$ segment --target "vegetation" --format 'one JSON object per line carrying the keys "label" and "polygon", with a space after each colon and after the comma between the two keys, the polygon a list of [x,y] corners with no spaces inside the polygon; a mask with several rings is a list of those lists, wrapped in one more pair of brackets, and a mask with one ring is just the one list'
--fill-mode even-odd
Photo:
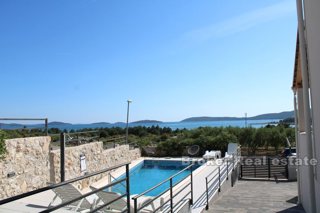
{"label": "vegetation", "polygon": [[3,158],[6,152],[6,148],[4,138],[5,140],[5,132],[1,130],[0,131],[0,159]]}
{"label": "vegetation", "polygon": [[[271,125],[261,128],[218,127],[201,127],[189,130],[185,129],[179,129],[173,130],[170,128],[155,126],[149,127],[141,126],[129,128],[129,143],[134,143],[141,147],[150,146],[154,147],[156,151],[154,155],[161,156],[177,156],[188,155],[187,150],[188,146],[197,145],[200,147],[199,157],[207,150],[221,150],[223,154],[227,148],[227,144],[231,142],[238,143],[246,150],[248,155],[254,155],[262,146],[266,150],[272,149],[278,152],[280,148],[286,146],[286,137],[293,143],[295,140],[295,130],[285,123],[281,123],[277,126]],[[77,131],[88,131],[97,130],[98,132],[91,132],[84,135],[84,136],[91,137],[97,136],[106,143],[110,143],[110,139],[114,139],[118,138],[124,142],[125,129],[118,127],[111,128],[89,129],[82,129]],[[5,130],[7,138],[13,138],[31,136],[43,135],[45,134],[43,130],[35,129],[22,129],[20,130]],[[55,134],[53,137],[53,141],[59,140],[59,133],[62,131],[56,128],[49,129],[49,134]],[[71,129],[71,133],[78,132]],[[68,132],[67,130],[63,130],[63,132]],[[117,143],[121,141],[116,141]]]}

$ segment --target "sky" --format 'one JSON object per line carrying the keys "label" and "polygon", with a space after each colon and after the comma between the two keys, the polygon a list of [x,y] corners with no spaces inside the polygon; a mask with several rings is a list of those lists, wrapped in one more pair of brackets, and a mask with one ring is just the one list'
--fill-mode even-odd
{"label": "sky", "polygon": [[261,1],[243,0],[223,1],[201,0],[140,0],[136,1],[114,0],[56,0],[52,1],[34,0],[0,0],[0,78],[1,104],[0,117],[48,117],[50,121],[61,121],[74,123],[107,122],[126,121],[127,99],[131,99],[130,116],[131,121],[150,119],[165,121],[176,121],[195,116],[232,116],[243,117],[245,112],[250,116],[266,113],[293,110],[292,82],[297,26],[295,0],[267,0]]}

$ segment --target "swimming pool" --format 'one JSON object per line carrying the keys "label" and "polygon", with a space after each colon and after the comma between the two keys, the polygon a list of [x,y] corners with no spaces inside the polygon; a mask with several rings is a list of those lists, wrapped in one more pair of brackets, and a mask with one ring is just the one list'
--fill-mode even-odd
{"label": "swimming pool", "polygon": [[[172,160],[145,160],[140,163],[131,169],[130,170],[130,193],[131,195],[135,194],[139,194],[154,186],[180,171],[188,166],[185,162]],[[155,196],[168,189],[169,187],[169,181],[163,184],[145,195]],[[177,183],[191,173],[187,170],[181,173],[173,178],[173,183]],[[111,189],[115,192],[122,193],[126,191],[124,185],[118,184]],[[193,168],[193,170],[197,169],[200,166],[196,165]],[[126,176],[123,173],[123,175],[118,178],[122,178]]]}

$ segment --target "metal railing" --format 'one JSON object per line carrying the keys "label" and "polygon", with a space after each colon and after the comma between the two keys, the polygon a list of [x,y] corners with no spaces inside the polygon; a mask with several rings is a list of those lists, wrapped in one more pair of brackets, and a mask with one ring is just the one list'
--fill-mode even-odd
{"label": "metal railing", "polygon": [[[99,131],[83,131],[81,132],[73,132],[65,133],[66,137],[66,142],[67,144],[78,145],[90,142],[101,137],[98,135]],[[92,134],[95,134],[95,136],[92,136]],[[81,135],[85,135],[86,136],[81,136]],[[89,137],[88,135],[89,133]]]}
{"label": "metal railing", "polygon": [[108,202],[101,205],[95,207],[95,209],[91,209],[90,213],[91,212],[95,212],[102,209],[119,200],[125,197],[126,197],[127,207],[127,209],[123,211],[131,213],[130,212],[130,195],[129,164],[131,163],[124,163],[119,165],[108,168],[105,169],[100,171],[89,174],[63,182],[45,187],[38,189],[22,194],[5,199],[0,201],[0,205],[1,205],[21,199],[27,197],[40,193],[45,191],[50,190],[78,181],[106,172],[125,166],[126,168],[126,176],[123,178],[108,184],[107,185],[75,198],[67,201],[55,206],[47,208],[46,210],[40,211],[44,213],[51,212],[69,205],[75,202],[83,199],[100,191],[104,190],[113,186],[121,183],[125,181],[126,183],[126,193]]}
{"label": "metal railing", "polygon": [[0,120],[5,121],[44,121],[44,127],[46,135],[48,135],[48,118],[0,118]]}
{"label": "metal railing", "polygon": [[[169,212],[173,213],[175,208],[176,209],[177,209],[181,207],[181,203],[183,206],[183,202],[190,194],[189,202],[192,206],[193,202],[193,168],[194,164],[193,163],[188,166],[182,170],[156,185],[140,194],[132,198],[134,201],[134,212],[136,213],[143,209],[144,208],[152,204],[155,200],[160,198],[165,194],[169,192],[170,196],[168,200],[164,202],[160,202],[160,206],[153,210],[153,212],[156,212],[162,210],[170,201]],[[158,195],[154,197],[144,204],[139,207],[138,206],[138,199],[144,195],[163,185],[169,182],[170,186],[169,189],[165,190]],[[189,175],[179,181],[175,183],[173,183],[173,178],[174,178],[186,170],[190,171]],[[190,178],[190,182],[185,185],[178,191],[174,193],[173,191],[175,186],[176,186],[180,183],[188,178],[189,176]],[[190,188],[188,192],[181,197],[175,204],[173,201],[174,198],[185,190],[185,189],[190,186]]]}
{"label": "metal railing", "polygon": [[[233,171],[234,171],[236,165],[238,161],[238,157],[233,154],[231,159],[223,159],[223,164],[218,166],[218,171],[217,169],[213,170],[210,174],[205,177],[206,187],[206,210],[210,209],[209,208],[209,201],[210,197],[214,195],[217,191],[221,193],[221,185],[222,185],[224,181],[228,181],[229,179],[229,174]],[[233,186],[233,183],[230,185]]]}
{"label": "metal railing", "polygon": [[129,145],[129,149],[131,150],[135,148],[139,147],[138,144],[139,143],[133,142],[127,143],[126,141],[126,137],[124,136],[117,136],[113,137],[106,139],[103,140],[104,144],[104,147],[108,149],[110,148],[114,148],[118,145]]}
{"label": "metal railing", "polygon": [[[62,132],[59,134],[50,134],[50,136],[55,136],[60,135],[60,172],[60,176],[61,182],[64,182],[65,180],[65,148],[67,143],[71,141],[69,140],[73,140],[75,139],[79,141],[79,135],[83,134],[98,133],[98,131],[86,131],[84,132],[80,132],[66,133]],[[72,137],[70,136],[74,135],[77,137]],[[91,139],[93,138],[92,136]]]}
{"label": "metal railing", "polygon": [[[120,189],[119,187],[115,188],[113,186],[112,190],[115,191],[119,192],[120,193],[124,193],[123,189],[124,190],[126,190],[126,185],[122,183],[118,184],[120,185]],[[111,173],[109,174],[110,178],[110,182],[116,181],[120,178],[115,178]]]}
{"label": "metal railing", "polygon": [[240,168],[240,178],[244,179],[247,178],[255,178],[266,179],[270,180],[271,178],[275,177],[275,179],[288,179],[288,158],[278,157],[260,157],[249,156],[245,157],[242,157],[241,161],[242,161]]}

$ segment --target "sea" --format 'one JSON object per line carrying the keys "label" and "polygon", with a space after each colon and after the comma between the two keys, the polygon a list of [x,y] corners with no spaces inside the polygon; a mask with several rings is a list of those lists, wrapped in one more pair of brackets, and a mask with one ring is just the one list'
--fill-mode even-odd
{"label": "sea", "polygon": [[[252,127],[256,128],[263,127],[269,124],[277,124],[279,121],[279,119],[274,119],[270,120],[233,120],[211,121],[206,121],[184,122],[160,122],[162,123],[157,122],[153,123],[152,122],[140,123],[142,122],[136,123],[129,123],[129,127],[142,126],[149,127],[153,126],[166,127],[173,129],[173,130],[178,129],[194,129],[200,127],[226,127],[230,126],[235,127]],[[57,128],[63,130],[69,130],[67,131],[74,130],[86,129],[105,128],[117,127],[124,128],[126,127],[126,123],[116,123],[112,124],[106,123],[97,123],[93,124],[49,124],[49,128]],[[11,124],[1,124],[0,128],[5,129],[19,129],[23,127],[26,128],[43,128],[45,124],[25,124],[22,126],[19,124],[15,125]]]}

